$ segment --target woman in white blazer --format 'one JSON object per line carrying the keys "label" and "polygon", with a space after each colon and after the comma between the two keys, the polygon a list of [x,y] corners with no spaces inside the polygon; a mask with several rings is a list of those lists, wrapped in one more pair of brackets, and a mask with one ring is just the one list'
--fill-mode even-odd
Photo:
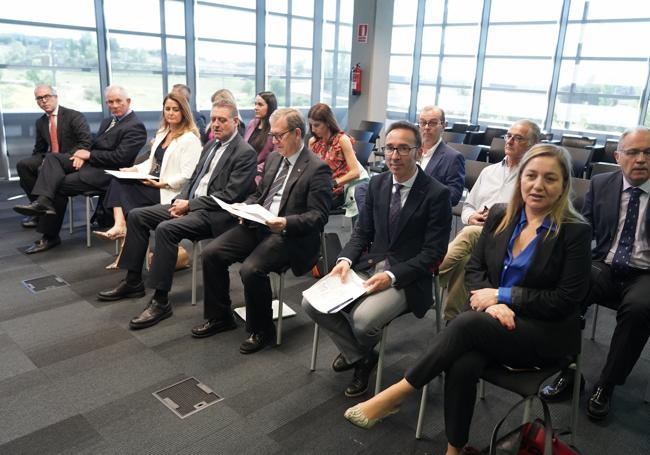
{"label": "woman in white blazer", "polygon": [[[194,122],[187,98],[171,93],[165,97],[163,104],[163,114],[160,126],[153,142],[149,158],[143,162],[128,168],[122,168],[121,171],[131,172],[156,177],[158,179],[113,179],[104,198],[104,207],[113,209],[115,224],[106,231],[95,231],[96,235],[104,239],[113,240],[126,237],[126,217],[129,211],[135,208],[153,205],[160,203],[167,204],[178,194],[185,183],[190,179],[201,153],[201,146],[198,130]],[[112,268],[112,264],[106,268]]]}

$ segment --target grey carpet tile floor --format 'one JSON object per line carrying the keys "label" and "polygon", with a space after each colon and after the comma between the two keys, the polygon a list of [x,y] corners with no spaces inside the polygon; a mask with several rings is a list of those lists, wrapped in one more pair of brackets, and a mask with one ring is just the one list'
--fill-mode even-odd
{"label": "grey carpet tile floor", "polygon": [[[127,321],[140,312],[152,296],[115,302],[98,302],[96,292],[116,285],[124,273],[103,270],[113,258],[114,244],[93,239],[93,246],[86,249],[81,198],[77,198],[77,227],[72,235],[62,230],[62,246],[31,257],[19,252],[39,235],[18,225],[20,217],[10,209],[14,202],[0,201],[0,416],[0,454],[321,454],[443,454],[445,446],[442,381],[436,379],[430,385],[423,440],[414,439],[420,396],[407,400],[399,413],[367,432],[352,426],[342,417],[344,410],[360,400],[346,398],[342,392],[351,378],[351,372],[335,374],[329,366],[338,351],[328,337],[321,333],[315,372],[309,370],[314,325],[300,308],[300,292],[314,282],[313,278],[286,276],[287,302],[298,314],[284,321],[283,344],[246,357],[238,353],[238,346],[247,336],[244,323],[239,320],[237,329],[205,339],[192,339],[190,329],[204,319],[200,284],[198,306],[190,305],[192,270],[176,272],[171,297],[175,314],[154,328],[130,332]],[[650,348],[646,348],[625,386],[616,389],[613,415],[604,423],[592,423],[584,414],[588,393],[582,395],[577,444],[584,454],[644,454],[650,452],[650,406],[643,401],[650,376]],[[434,317],[430,313],[421,321],[408,314],[390,324],[383,385],[397,381],[434,336]],[[151,393],[192,375],[213,389],[224,400],[182,421],[160,403]],[[480,447],[487,445],[493,425],[518,398],[488,385],[486,400],[478,400],[469,442]],[[589,320],[584,342],[584,373],[589,387],[596,381],[605,356],[615,319],[613,311],[601,308],[595,341],[588,340],[591,324]],[[38,294],[29,293],[20,281],[51,274],[59,275],[70,285]],[[569,424],[570,407],[567,402],[550,406],[555,427],[563,427]],[[243,304],[243,292],[235,266],[231,275],[233,306]],[[350,234],[348,220],[332,219],[327,229],[338,232],[344,244]],[[19,194],[16,182],[0,183],[0,194]]]}

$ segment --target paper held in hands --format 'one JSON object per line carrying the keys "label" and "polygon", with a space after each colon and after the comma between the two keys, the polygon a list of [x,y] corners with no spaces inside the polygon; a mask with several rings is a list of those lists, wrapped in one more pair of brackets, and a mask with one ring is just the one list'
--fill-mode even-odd
{"label": "paper held in hands", "polygon": [[349,270],[346,283],[342,283],[339,276],[328,275],[324,277],[312,286],[303,292],[303,297],[317,310],[322,313],[336,313],[355,300],[366,293],[366,289],[363,284],[364,280],[361,279],[353,270]]}
{"label": "paper held in hands", "polygon": [[110,170],[105,170],[105,172],[117,178],[122,179],[129,179],[144,180],[148,179],[155,180],[159,180],[159,177],[154,176],[143,173],[137,172],[122,171]]}
{"label": "paper held in hands", "polygon": [[259,204],[248,204],[240,203],[230,204],[214,196],[211,196],[219,205],[222,208],[235,216],[262,224],[266,224],[267,221],[273,218],[276,218],[276,216]]}

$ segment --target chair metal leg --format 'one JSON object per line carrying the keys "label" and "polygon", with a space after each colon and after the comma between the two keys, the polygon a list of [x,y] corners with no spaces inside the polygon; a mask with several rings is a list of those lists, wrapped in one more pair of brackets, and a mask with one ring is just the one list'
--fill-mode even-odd
{"label": "chair metal leg", "polygon": [[418,415],[418,419],[416,429],[416,439],[421,439],[424,416],[426,406],[428,391],[428,384],[423,387],[419,411]]}
{"label": "chair metal leg", "polygon": [[88,248],[91,247],[91,228],[90,224],[91,224],[90,220],[91,216],[90,211],[91,213],[91,196],[87,196],[85,197],[86,219],[86,245]]}
{"label": "chair metal leg", "polygon": [[593,314],[592,325],[592,329],[591,338],[590,338],[593,342],[595,339],[595,334],[597,322],[599,308],[599,304],[595,304],[594,315]]}
{"label": "chair metal leg", "polygon": [[314,334],[313,339],[312,352],[310,368],[311,371],[315,371],[316,365],[316,361],[318,348],[319,336],[319,326],[315,322],[314,327]]}
{"label": "chair metal leg", "polygon": [[278,304],[278,318],[276,336],[276,344],[280,346],[282,339],[282,333],[283,311],[283,302],[284,280],[284,273],[280,273],[279,276]]}
{"label": "chair metal leg", "polygon": [[383,369],[385,346],[387,341],[388,325],[383,328],[380,342],[379,355],[376,373],[376,381],[374,395],[378,394],[381,389],[381,384]]}
{"label": "chair metal leg", "polygon": [[192,288],[191,293],[191,305],[195,306],[197,302],[197,274],[198,258],[200,253],[199,249],[200,249],[200,241],[193,241],[192,262],[192,277],[191,284]]}
{"label": "chair metal leg", "polygon": [[73,201],[74,203],[73,197],[69,196],[68,199],[68,220],[69,234],[73,234],[73,226],[74,218]]}

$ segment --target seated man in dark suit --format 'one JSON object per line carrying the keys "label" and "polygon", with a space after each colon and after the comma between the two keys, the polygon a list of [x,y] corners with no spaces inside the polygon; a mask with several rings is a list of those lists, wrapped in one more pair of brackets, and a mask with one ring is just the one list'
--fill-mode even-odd
{"label": "seated man in dark suit", "polygon": [[264,225],[251,222],[243,222],[211,242],[203,251],[204,299],[206,322],[192,329],[193,337],[204,337],[236,327],[232,314],[229,287],[229,266],[235,262],[242,262],[240,274],[244,288],[247,330],[251,335],[240,345],[240,353],[247,354],[255,352],[275,341],[275,327],[272,320],[272,294],[269,277],[269,272],[282,270],[289,265],[296,276],[302,275],[311,269],[319,256],[320,234],[327,221],[331,199],[331,172],[329,166],[304,146],[305,122],[301,113],[295,109],[285,108],[274,111],[270,118],[271,132],[276,151],[268,155],[263,176],[256,192],[246,200],[246,204],[260,204],[277,216]]}
{"label": "seated man in dark suit", "polygon": [[[15,165],[20,180],[20,184],[31,202],[35,201],[36,197],[32,193],[40,168],[46,153],[73,153],[79,149],[88,149],[92,141],[90,129],[84,116],[79,112],[59,105],[57,92],[51,85],[38,85],[34,91],[36,102],[45,113],[36,120],[35,127],[36,138],[32,156],[21,160]],[[39,223],[37,217],[29,216],[22,220],[22,227],[33,228]]]}
{"label": "seated man in dark suit", "polygon": [[[230,214],[222,210],[212,196],[217,197],[229,203],[242,202],[253,190],[256,171],[256,152],[237,132],[237,106],[229,101],[221,101],[216,103],[211,112],[212,126],[215,138],[206,145],[190,180],[170,204],[162,204],[134,209],[129,214],[127,221],[127,233],[121,258],[117,267],[128,270],[125,279],[112,289],[99,292],[98,300],[111,301],[133,297],[145,296],[145,287],[142,278],[142,269],[149,241],[150,231],[155,230],[154,256],[148,277],[148,287],[155,289],[154,295],[142,313],[130,321],[129,328],[140,329],[152,326],[172,315],[172,305],[167,296],[171,289],[179,242],[185,238],[192,240],[215,237],[234,225],[236,221]],[[206,282],[215,279],[211,276]]]}
{"label": "seated man in dark suit", "polygon": [[331,275],[339,275],[344,281],[351,266],[365,279],[366,295],[338,313],[322,314],[303,299],[303,306],[308,315],[328,333],[341,352],[332,365],[335,372],[354,368],[353,380],[345,390],[345,395],[351,397],[366,393],[370,374],[379,359],[373,348],[380,338],[383,327],[396,317],[408,311],[420,319],[432,305],[432,273],[446,253],[451,223],[451,211],[449,189],[438,181],[426,175],[416,164],[421,154],[421,138],[419,130],[409,122],[400,121],[391,124],[386,135],[385,155],[390,171],[375,176],[370,181],[366,200],[350,240],[341,252]]}
{"label": "seated man in dark suit", "polygon": [[[422,152],[419,164],[426,174],[436,179],[441,183],[449,188],[451,205],[455,206],[461,200],[465,182],[465,158],[461,153],[449,146],[443,141],[441,136],[447,123],[445,119],[444,110],[436,106],[426,106],[420,111],[419,123],[422,140]],[[363,206],[366,192],[368,187],[368,183],[361,183],[355,189],[355,198],[359,211]]]}
{"label": "seated man in dark suit", "polygon": [[46,155],[32,192],[38,198],[30,204],[14,206],[14,210],[26,216],[39,216],[38,232],[43,234],[42,239],[38,240],[25,251],[28,254],[44,251],[60,244],[59,232],[64,218],[68,197],[94,190],[106,190],[111,180],[111,176],[105,173],[106,169],[115,170],[132,165],[138,153],[145,143],[147,135],[145,127],[130,108],[130,99],[125,89],[119,86],[108,86],[105,91],[106,102],[112,116],[103,120],[100,125],[99,130],[89,149],[79,149],[72,153],[59,153]]}
{"label": "seated man in dark suit", "polygon": [[[591,223],[596,244],[592,252],[592,290],[585,305],[604,303],[614,304],[617,312],[616,324],[605,364],[588,403],[587,413],[590,418],[597,420],[605,419],[609,413],[612,394],[616,385],[623,385],[639,358],[650,335],[650,239],[650,209],[649,205],[650,183],[650,128],[638,127],[626,131],[621,135],[615,157],[622,170],[597,175],[592,178],[583,209],[584,216]],[[541,395],[546,399],[555,400],[565,397],[565,390],[571,390],[573,374],[565,371],[551,385],[544,388]]]}

